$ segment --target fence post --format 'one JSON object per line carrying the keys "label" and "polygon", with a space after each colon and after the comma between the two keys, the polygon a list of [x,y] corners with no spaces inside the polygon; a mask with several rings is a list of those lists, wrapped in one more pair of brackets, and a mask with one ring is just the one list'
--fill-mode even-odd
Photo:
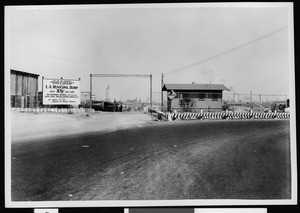
{"label": "fence post", "polygon": [[260,104],[262,104],[261,99],[261,94],[259,94],[259,100]]}

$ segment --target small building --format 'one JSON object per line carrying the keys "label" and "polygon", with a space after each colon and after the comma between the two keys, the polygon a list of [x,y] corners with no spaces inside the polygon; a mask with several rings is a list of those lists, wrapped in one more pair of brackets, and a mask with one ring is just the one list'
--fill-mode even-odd
{"label": "small building", "polygon": [[121,103],[123,107],[123,111],[130,111],[135,109],[135,105],[132,101],[128,100],[126,101],[122,101],[122,103]]}
{"label": "small building", "polygon": [[[80,99],[81,97],[81,102],[89,102],[90,100],[90,92],[81,92],[81,94]],[[95,101],[96,99],[96,98],[95,94],[92,94],[92,101]]]}
{"label": "small building", "polygon": [[[222,84],[164,84],[162,90],[163,91],[167,91],[167,111],[187,111],[200,112],[201,110],[204,112],[217,112],[222,111],[223,99],[223,90],[230,90]],[[193,103],[189,110],[183,109],[182,101],[189,99]]]}
{"label": "small building", "polygon": [[38,92],[38,79],[39,75],[31,73],[15,70],[11,69],[10,72],[10,80],[11,86],[10,90],[11,100],[11,107],[17,107],[26,108],[35,107],[37,106]]}

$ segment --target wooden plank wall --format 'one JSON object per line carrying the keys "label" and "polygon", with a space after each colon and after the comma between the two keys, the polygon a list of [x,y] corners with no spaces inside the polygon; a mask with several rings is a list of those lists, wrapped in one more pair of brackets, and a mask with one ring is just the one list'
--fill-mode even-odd
{"label": "wooden plank wall", "polygon": [[38,88],[38,78],[36,78],[29,76],[25,76],[13,74],[11,74],[11,95],[14,95],[27,96],[27,94],[34,95],[36,95]]}
{"label": "wooden plank wall", "polygon": [[[33,77],[31,76],[15,74],[16,73],[11,73],[10,77],[11,85],[11,93],[12,105],[14,105],[14,107],[35,107],[36,96],[38,89],[38,78]],[[29,95],[29,97],[26,96]]]}

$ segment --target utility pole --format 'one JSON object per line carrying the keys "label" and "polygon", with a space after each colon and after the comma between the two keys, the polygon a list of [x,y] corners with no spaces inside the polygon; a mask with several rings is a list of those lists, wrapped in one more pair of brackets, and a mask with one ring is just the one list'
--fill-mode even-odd
{"label": "utility pole", "polygon": [[250,90],[250,102],[252,102],[252,90]]}
{"label": "utility pole", "polygon": [[90,111],[92,108],[92,74],[90,74]]}
{"label": "utility pole", "polygon": [[150,107],[152,110],[152,74],[150,74]]}
{"label": "utility pole", "polygon": [[261,93],[259,96],[259,100],[260,104],[262,104],[261,95]]}
{"label": "utility pole", "polygon": [[163,87],[164,81],[163,82],[164,75],[162,72],[161,85],[161,111],[163,111],[163,89],[162,91]]}

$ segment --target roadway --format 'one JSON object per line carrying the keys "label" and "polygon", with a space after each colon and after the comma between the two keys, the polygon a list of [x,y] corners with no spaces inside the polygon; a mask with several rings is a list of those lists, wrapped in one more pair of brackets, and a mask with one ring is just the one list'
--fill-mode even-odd
{"label": "roadway", "polygon": [[12,201],[98,200],[165,199],[286,199],[291,197],[290,163],[289,120],[238,120],[234,121],[222,120],[220,121],[198,121],[158,122],[141,127],[119,130],[105,133],[101,132],[85,133],[56,137],[49,137],[25,142],[12,143],[11,158],[11,167]]}

